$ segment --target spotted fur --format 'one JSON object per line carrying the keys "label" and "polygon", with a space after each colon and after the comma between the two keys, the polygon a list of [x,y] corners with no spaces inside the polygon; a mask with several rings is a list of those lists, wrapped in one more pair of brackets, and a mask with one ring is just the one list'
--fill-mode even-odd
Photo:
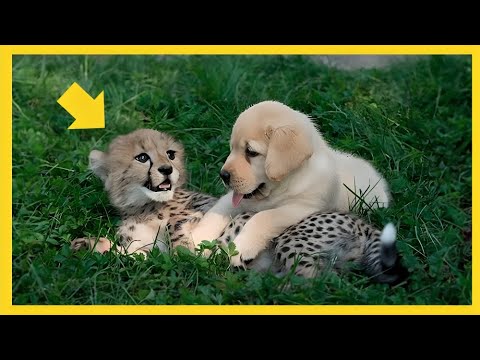
{"label": "spotted fur", "polygon": [[[277,271],[285,273],[292,270],[298,275],[310,278],[318,275],[327,269],[337,271],[345,269],[348,263],[358,263],[372,279],[378,282],[394,284],[406,279],[407,271],[400,263],[400,258],[396,250],[395,240],[396,236],[395,229],[392,224],[387,224],[382,232],[353,214],[335,213],[314,213],[296,224],[288,228],[279,236],[273,239],[269,247],[260,257],[263,261],[243,262],[244,266],[250,268],[265,268],[266,253],[270,254],[271,267]],[[234,240],[239,231],[254,214],[249,212],[235,217],[222,234],[219,240],[226,244]]]}

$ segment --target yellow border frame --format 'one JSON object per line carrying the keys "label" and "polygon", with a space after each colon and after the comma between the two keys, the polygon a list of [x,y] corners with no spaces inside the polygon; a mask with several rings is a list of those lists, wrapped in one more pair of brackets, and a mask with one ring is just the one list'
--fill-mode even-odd
{"label": "yellow border frame", "polygon": [[[429,54],[472,55],[472,124],[473,138],[479,139],[478,119],[480,114],[480,46],[450,45],[350,45],[346,46],[302,45],[269,45],[265,46],[235,45],[176,45],[172,46],[142,45],[15,45],[11,46],[0,46],[0,117],[1,121],[0,144],[0,201],[0,314],[480,314],[479,289],[478,274],[480,270],[479,253],[480,248],[472,237],[472,305],[338,305],[227,305],[223,306],[209,305],[66,305],[12,305],[12,109],[12,55],[83,55],[87,54],[108,55],[146,55],[151,54],[180,55],[227,54],[236,55],[255,54],[274,55],[357,54],[410,55]],[[473,151],[472,184],[479,182],[478,169],[478,143],[472,142]],[[477,234],[479,223],[475,206],[478,202],[479,192],[473,188],[473,234]]]}

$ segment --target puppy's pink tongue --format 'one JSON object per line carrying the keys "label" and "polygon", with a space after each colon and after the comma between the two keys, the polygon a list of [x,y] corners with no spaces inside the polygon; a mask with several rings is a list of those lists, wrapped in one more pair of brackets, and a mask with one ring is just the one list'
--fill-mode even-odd
{"label": "puppy's pink tongue", "polygon": [[233,195],[232,200],[232,204],[234,208],[238,207],[238,206],[243,198],[243,196],[245,195],[234,192]]}

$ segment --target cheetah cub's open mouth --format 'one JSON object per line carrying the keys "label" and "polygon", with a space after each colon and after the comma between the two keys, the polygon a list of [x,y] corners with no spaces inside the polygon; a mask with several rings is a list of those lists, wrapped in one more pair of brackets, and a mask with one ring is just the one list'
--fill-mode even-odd
{"label": "cheetah cub's open mouth", "polygon": [[166,178],[162,183],[157,186],[153,186],[153,185],[150,179],[144,184],[144,187],[151,191],[156,192],[164,191],[168,191],[172,190],[172,186],[171,182],[169,178]]}

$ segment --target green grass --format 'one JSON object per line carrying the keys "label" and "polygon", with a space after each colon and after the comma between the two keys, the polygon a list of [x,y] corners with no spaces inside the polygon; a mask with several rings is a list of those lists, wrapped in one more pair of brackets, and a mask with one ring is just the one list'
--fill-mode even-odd
{"label": "green grass", "polygon": [[[15,56],[13,67],[13,304],[471,304],[471,240],[467,234],[471,227],[471,57],[436,57],[418,62],[397,65],[391,69],[348,72],[333,70],[313,62],[307,57],[225,56],[157,57]],[[113,237],[119,218],[111,206],[99,180],[88,171],[88,153],[95,148],[102,149],[115,136],[144,126],[168,132],[183,142],[186,148],[189,188],[219,195],[224,191],[218,180],[218,172],[229,151],[228,143],[231,126],[239,113],[251,104],[267,99],[279,100],[312,116],[330,143],[335,147],[352,152],[372,161],[388,180],[394,200],[391,207],[368,215],[368,220],[379,226],[392,219],[398,227],[398,247],[411,274],[410,281],[404,286],[392,287],[371,283],[362,273],[330,274],[311,280],[290,276],[279,278],[269,274],[230,270],[225,257],[209,260],[183,252],[177,255],[155,252],[146,260],[110,254],[104,256],[85,251],[72,253],[69,248],[70,240],[88,235]],[[75,80],[93,96],[105,89],[106,128],[94,130],[67,130],[73,119],[56,101]]]}

